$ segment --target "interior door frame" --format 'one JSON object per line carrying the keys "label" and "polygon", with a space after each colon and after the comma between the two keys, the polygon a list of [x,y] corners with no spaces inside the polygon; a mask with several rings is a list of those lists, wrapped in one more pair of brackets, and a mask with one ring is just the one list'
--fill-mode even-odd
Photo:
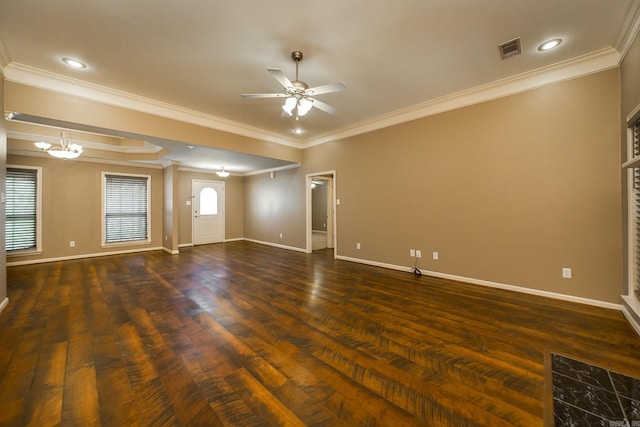
{"label": "interior door frame", "polygon": [[333,257],[336,258],[338,249],[337,223],[338,213],[336,208],[337,204],[337,175],[335,170],[326,171],[306,174],[305,184],[306,204],[306,253],[312,253],[312,199],[311,186],[313,178],[320,177],[325,178],[330,175],[330,203],[328,203],[327,210],[331,210],[329,221],[332,223],[328,225],[328,230],[333,229]]}
{"label": "interior door frame", "polygon": [[196,207],[195,203],[196,196],[194,190],[194,182],[210,183],[221,184],[222,188],[221,205],[222,229],[222,243],[224,243],[226,239],[226,188],[225,181],[219,180],[196,179],[194,178],[191,183],[191,202],[191,229],[192,239],[191,237],[192,246],[196,246],[195,237],[195,215],[194,211]]}

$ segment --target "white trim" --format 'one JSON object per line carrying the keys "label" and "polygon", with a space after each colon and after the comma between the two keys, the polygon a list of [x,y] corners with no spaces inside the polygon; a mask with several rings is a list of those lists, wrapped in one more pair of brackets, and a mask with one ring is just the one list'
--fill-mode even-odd
{"label": "white trim", "polygon": [[622,63],[628,52],[640,29],[640,2],[632,2],[626,14],[626,18],[622,26],[622,29],[619,34],[615,44],[616,49],[621,53],[620,63]]}
{"label": "white trim", "polygon": [[43,177],[43,168],[40,166],[36,166],[12,164],[7,164],[5,170],[9,168],[35,170],[36,172],[36,248],[33,250],[24,251],[13,253],[8,253],[7,256],[32,255],[36,255],[42,253],[42,226],[43,220],[42,207],[43,201],[42,197]]}
{"label": "white trim", "polygon": [[243,240],[264,245],[271,246],[283,249],[291,250],[293,251],[306,253],[306,249],[305,248],[301,248],[283,245],[270,242],[262,241],[253,239],[245,238],[241,239]]}
{"label": "white trim", "polygon": [[280,135],[240,123],[170,104],[118,90],[45,71],[22,64],[12,62],[3,68],[6,80],[59,93],[70,94],[102,103],[197,125],[209,128],[296,148],[300,148],[299,142],[292,138],[285,138]]}
{"label": "white trim", "polygon": [[335,259],[337,256],[337,240],[337,213],[336,204],[337,194],[336,190],[337,184],[336,185],[337,177],[336,170],[331,170],[329,171],[317,172],[306,174],[305,183],[305,208],[306,214],[305,221],[305,236],[306,244],[305,253],[312,253],[313,240],[312,235],[312,198],[311,183],[314,177],[318,177],[322,176],[331,175],[331,189],[332,201],[331,206],[327,206],[327,209],[333,209],[332,217],[333,245],[333,254]]}
{"label": "white trim", "polygon": [[640,104],[638,104],[628,115],[626,119],[627,125],[627,127],[630,127],[639,117],[640,119]]}
{"label": "white trim", "polygon": [[[239,238],[234,238],[226,239],[221,243],[233,242],[237,241],[241,241],[245,240],[245,239],[241,237]],[[193,247],[196,246],[192,243],[185,243],[177,245],[180,248],[189,247]]]}
{"label": "white trim", "polygon": [[[117,160],[97,158],[91,157],[83,154],[83,155],[73,160],[73,162],[88,162],[103,165],[112,165],[133,167],[151,169],[164,169],[162,165],[150,163],[140,160]],[[27,150],[19,148],[7,147],[7,153],[11,155],[15,155],[44,158],[54,160],[51,156],[44,152],[38,151]]]}
{"label": "white trim", "polygon": [[623,302],[622,308],[622,312],[636,332],[640,335],[640,313],[640,308],[636,306],[639,304],[632,298],[623,294],[622,298]]}
{"label": "white trim", "polygon": [[0,313],[8,306],[9,300],[6,296],[5,298],[0,304]]}
{"label": "white trim", "polygon": [[[151,244],[152,218],[151,200],[152,188],[152,179],[151,175],[143,174],[122,173],[118,172],[110,172],[104,170],[100,172],[102,176],[101,187],[101,247],[106,248],[121,246],[138,245]],[[147,179],[147,239],[136,241],[114,242],[106,243],[106,179],[107,175],[111,175],[127,177],[143,177]]]}
{"label": "white trim", "polygon": [[[466,277],[431,271],[420,269],[424,275],[489,287],[529,294],[539,296],[600,307],[620,311],[622,311],[622,305],[603,301],[596,300],[564,294],[527,288],[519,286],[500,283]],[[413,271],[412,267],[401,266],[356,258],[342,256],[338,255],[337,259],[391,269],[409,272]]]}
{"label": "white trim", "polygon": [[[110,152],[114,152],[122,154],[157,154],[165,148],[152,144],[147,141],[143,141],[144,145],[138,145],[128,146],[105,144],[74,137],[72,142],[81,144],[84,149],[93,149]],[[51,136],[26,132],[7,130],[7,138],[22,141],[37,142],[42,141],[47,142],[53,145],[59,145],[60,141],[60,136]],[[36,148],[34,151],[39,152]]]}
{"label": "white trim", "polygon": [[294,163],[292,164],[274,168],[259,170],[260,171],[248,172],[243,175],[244,176],[249,176],[262,174],[286,170],[299,168],[302,165],[299,163]]}
{"label": "white trim", "polygon": [[7,267],[34,264],[53,262],[71,260],[89,258],[105,256],[115,255],[119,255],[131,253],[153,251],[160,250],[164,249],[161,247],[154,247],[150,248],[145,248],[124,250],[85,254],[69,256],[36,259],[24,261],[12,262],[7,262]]}
{"label": "white trim", "polygon": [[163,246],[162,250],[167,253],[171,255],[176,255],[180,253],[179,250],[174,250],[164,247]]}
{"label": "white trim", "polygon": [[608,48],[542,68],[473,88],[431,100],[351,125],[326,134],[304,143],[301,147],[308,148],[336,140],[354,136],[433,115],[508,96],[540,87],[610,69],[619,65],[620,55],[614,48]]}
{"label": "white trim", "polygon": [[[242,176],[240,177],[249,176],[263,174],[267,173],[299,168],[302,165],[299,163],[293,163],[291,164],[277,167],[255,171],[242,173],[234,173],[230,172],[230,176]],[[178,170],[182,172],[204,173],[209,174],[216,174],[216,170],[206,169],[202,169],[190,167],[179,167]]]}
{"label": "white trim", "polygon": [[0,75],[5,76],[4,70],[12,61],[11,56],[1,40],[0,41]]}

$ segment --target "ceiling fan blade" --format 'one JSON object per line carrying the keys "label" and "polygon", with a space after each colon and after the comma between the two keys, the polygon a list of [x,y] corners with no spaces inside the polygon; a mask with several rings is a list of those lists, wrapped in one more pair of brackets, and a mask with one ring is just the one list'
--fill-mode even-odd
{"label": "ceiling fan blade", "polygon": [[292,82],[288,79],[280,69],[270,68],[267,69],[267,70],[285,89],[293,87],[293,86]]}
{"label": "ceiling fan blade", "polygon": [[348,89],[344,83],[340,82],[341,83],[336,83],[319,86],[307,89],[304,93],[312,96],[341,91]]}
{"label": "ceiling fan blade", "polygon": [[246,98],[270,98],[287,97],[288,95],[284,93],[260,93],[256,94],[241,94],[241,97]]}
{"label": "ceiling fan blade", "polygon": [[312,99],[313,101],[312,106],[332,115],[335,114],[336,110],[335,108],[323,102],[316,99]]}

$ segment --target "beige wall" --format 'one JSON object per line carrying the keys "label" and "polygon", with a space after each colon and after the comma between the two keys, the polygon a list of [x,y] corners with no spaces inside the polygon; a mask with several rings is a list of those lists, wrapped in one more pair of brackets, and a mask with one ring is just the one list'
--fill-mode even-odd
{"label": "beige wall", "polygon": [[[269,174],[226,178],[226,239],[245,238],[299,248],[306,247],[305,174],[336,170],[337,197],[342,200],[337,212],[338,255],[401,266],[413,266],[408,249],[422,249],[423,256],[418,265],[424,270],[617,303],[623,291],[620,162],[621,108],[619,70],[614,69],[304,150],[302,154],[290,154],[288,147],[280,158],[304,160],[302,167]],[[153,177],[153,247],[161,247],[163,235],[163,170],[53,160],[47,158],[10,156],[10,163],[43,165],[45,192],[43,258],[102,252],[100,241],[100,170],[131,172],[148,171]],[[101,105],[101,115],[86,115],[75,100],[65,100],[65,114],[47,110],[51,93],[9,85],[10,108],[23,105],[32,114],[53,115],[59,119],[144,133],[155,123],[157,136],[172,137],[185,130],[196,144],[213,136],[207,131],[157,118],[140,128],[139,119],[150,119],[145,115]],[[184,203],[191,197],[191,179],[212,179],[210,174],[178,171],[178,244],[191,244],[191,207]],[[270,146],[224,136],[222,146],[237,144],[256,154],[271,155]],[[561,279],[562,267],[572,267],[573,279]],[[45,96],[43,111],[32,95]],[[440,261],[431,260],[432,251],[439,251]],[[626,68],[636,70],[632,55]],[[76,240],[77,248],[69,248],[69,240]],[[27,91],[26,100],[18,95]],[[87,201],[86,194],[97,194]]]}
{"label": "beige wall", "polygon": [[223,179],[212,173],[200,172],[195,172],[180,170],[178,181],[178,200],[177,200],[179,216],[179,245],[186,245],[192,244],[192,206],[187,205],[186,201],[192,201],[192,180],[196,179],[200,180],[221,181],[225,183],[225,240],[239,239],[244,237],[244,178],[239,176],[232,175]]}
{"label": "beige wall", "polygon": [[[44,157],[37,157],[9,155],[7,161],[9,165],[42,166],[42,254],[27,256],[10,256],[7,261],[14,262],[62,257],[68,257],[109,252],[150,248],[158,248],[162,246],[163,217],[163,176],[162,169],[100,164],[78,160],[68,161]],[[151,243],[144,245],[128,245],[103,248],[101,244],[102,236],[102,171],[109,172],[151,175]],[[77,243],[73,249],[68,245],[72,240]]]}
{"label": "beige wall", "polygon": [[[341,201],[337,211],[338,255],[401,266],[413,266],[408,249],[421,249],[420,268],[441,273],[610,302],[619,304],[622,287],[620,152],[620,105],[618,69],[614,69],[346,139],[306,149],[302,169],[281,174],[276,182],[267,175],[252,177],[246,183],[245,236],[281,244],[277,232],[285,230],[285,244],[304,248],[304,178],[307,173],[336,170],[337,196]],[[562,279],[562,267],[572,268],[573,279]],[[432,251],[439,251],[439,261],[432,260]]]}
{"label": "beige wall", "polygon": [[300,249],[304,249],[306,245],[306,236],[305,225],[306,221],[305,204],[305,177],[298,168],[275,172],[273,179],[269,173],[245,177],[245,218],[244,229],[246,238],[264,242],[268,242]]}
{"label": "beige wall", "polygon": [[328,206],[327,201],[327,185],[316,185],[311,192],[312,216],[312,229],[315,231],[327,231],[327,210]]}
{"label": "beige wall", "polygon": [[[621,163],[627,160],[626,151],[627,140],[626,131],[626,118],[640,102],[640,79],[637,78],[640,73],[640,40],[637,36],[634,42],[627,53],[620,67],[621,85]],[[623,274],[625,286],[624,294],[627,294],[628,273],[627,248],[627,234],[624,230],[627,230],[627,208],[628,210],[627,198],[626,171],[621,171],[623,208],[622,210],[623,220],[623,240],[624,262]]]}

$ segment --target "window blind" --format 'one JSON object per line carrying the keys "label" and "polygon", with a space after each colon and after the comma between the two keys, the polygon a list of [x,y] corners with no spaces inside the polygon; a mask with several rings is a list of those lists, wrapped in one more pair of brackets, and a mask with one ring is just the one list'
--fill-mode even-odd
{"label": "window blind", "polygon": [[37,169],[7,168],[6,178],[6,251],[8,252],[32,249],[37,249]]}
{"label": "window blind", "polygon": [[116,175],[105,175],[105,243],[123,242],[141,240],[147,240],[148,236],[148,177],[143,177]]}
{"label": "window blind", "polygon": [[[635,249],[634,258],[635,280],[634,289],[637,296],[640,297],[640,167],[633,167],[633,217],[628,221],[633,221],[633,227],[634,231],[633,238],[633,244]],[[633,141],[632,149],[634,158],[640,156],[640,119],[632,125]]]}

